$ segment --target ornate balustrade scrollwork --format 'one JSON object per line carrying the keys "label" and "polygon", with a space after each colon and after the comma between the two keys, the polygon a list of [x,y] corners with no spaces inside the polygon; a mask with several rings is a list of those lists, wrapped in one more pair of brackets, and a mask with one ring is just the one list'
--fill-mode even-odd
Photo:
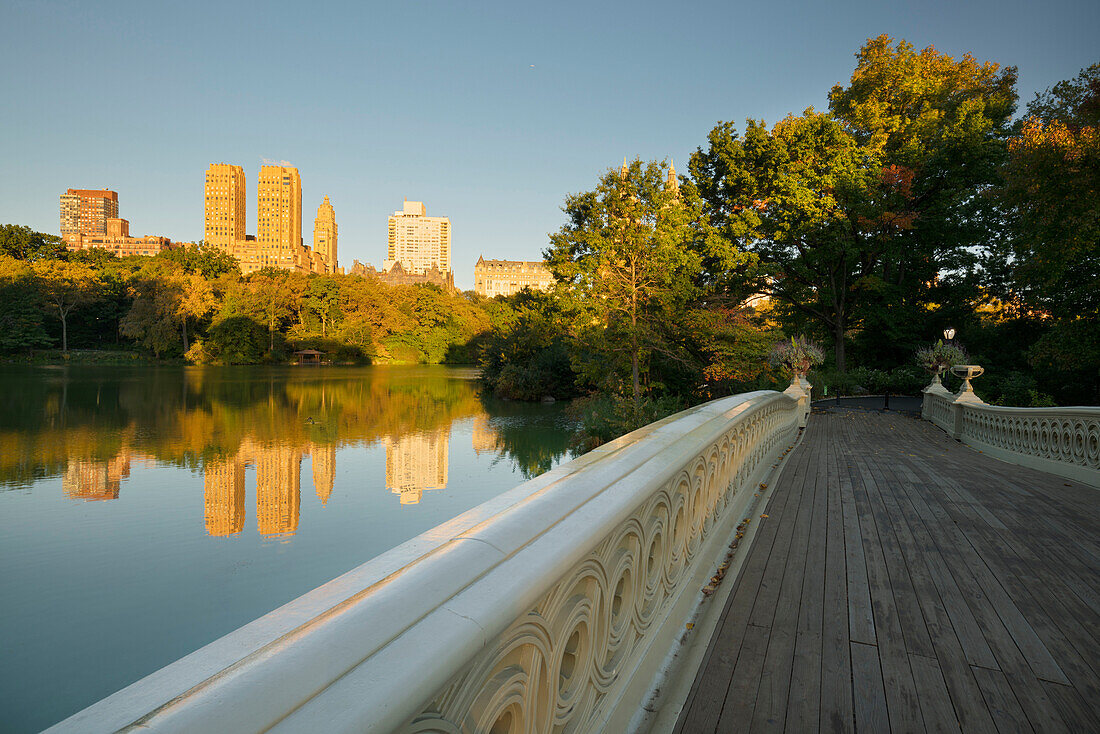
{"label": "ornate balustrade scrollwork", "polygon": [[926,390],[923,415],[962,442],[1003,459],[1074,479],[1100,488],[1100,407],[1019,408],[993,406],[978,402],[953,402],[953,396],[945,391]]}
{"label": "ornate balustrade scrollwork", "polygon": [[529,734],[537,732],[580,732],[616,728],[644,702],[628,698],[650,684],[699,598],[698,575],[705,579],[752,498],[758,482],[797,435],[801,412],[798,401],[784,394],[762,391],[718,400],[659,421],[548,472],[321,587],[57,725],[57,732],[139,727],[157,732],[202,730]]}

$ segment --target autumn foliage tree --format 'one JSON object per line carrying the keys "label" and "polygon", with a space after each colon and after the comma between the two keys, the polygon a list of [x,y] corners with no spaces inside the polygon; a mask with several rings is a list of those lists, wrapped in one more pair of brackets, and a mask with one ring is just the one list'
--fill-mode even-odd
{"label": "autumn foliage tree", "polygon": [[1005,211],[1008,225],[1001,250],[996,255],[1005,278],[1001,296],[1015,307],[1016,316],[1036,321],[1043,331],[1029,350],[1029,361],[1044,373],[1063,374],[1062,383],[1077,383],[1077,389],[1069,388],[1078,401],[1100,398],[1100,186],[1100,64],[1093,64],[1071,80],[1061,82],[1033,99],[1009,147],[1010,152],[1000,199]]}
{"label": "autumn foliage tree", "polygon": [[32,266],[36,277],[38,290],[44,306],[48,313],[59,318],[62,326],[62,352],[68,352],[68,318],[71,311],[78,306],[83,306],[96,302],[100,297],[100,280],[96,271],[83,263],[73,263],[61,260],[44,260],[35,261]]}

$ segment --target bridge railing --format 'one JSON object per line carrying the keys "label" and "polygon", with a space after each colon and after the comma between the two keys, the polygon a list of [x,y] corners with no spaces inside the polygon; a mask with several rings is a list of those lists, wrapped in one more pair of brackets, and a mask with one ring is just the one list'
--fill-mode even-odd
{"label": "bridge railing", "polygon": [[805,413],[806,397],[763,391],[713,401],[647,426],[530,481],[394,549],[61,722],[52,731],[156,731],[477,732],[626,731],[700,601],[700,593],[764,476],[795,439]]}
{"label": "bridge railing", "polygon": [[1100,407],[1017,408],[988,405],[977,399],[972,392],[955,395],[938,385],[924,389],[922,417],[933,422],[955,438],[992,456],[1094,486],[1100,488]]}

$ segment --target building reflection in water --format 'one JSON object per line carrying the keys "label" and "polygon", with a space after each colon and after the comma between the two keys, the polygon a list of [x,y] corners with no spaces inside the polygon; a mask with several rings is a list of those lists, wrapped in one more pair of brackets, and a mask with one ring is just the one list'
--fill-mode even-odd
{"label": "building reflection in water", "polygon": [[472,448],[479,457],[482,452],[497,452],[499,444],[499,436],[497,431],[492,425],[488,415],[480,415],[474,418],[472,430]]}
{"label": "building reflection in water", "polygon": [[445,488],[448,480],[448,464],[449,430],[441,429],[436,431],[407,434],[395,439],[390,437],[385,438],[386,462],[386,487],[392,492],[399,495],[401,505],[418,504],[424,491]]}
{"label": "building reflection in water", "polygon": [[[246,467],[254,465],[256,472],[256,506],[257,530],[262,535],[290,535],[298,529],[301,506],[301,466],[304,456],[311,456],[313,488],[322,505],[326,505],[335,488],[336,443],[318,444],[310,442],[300,446],[259,443],[246,438],[231,457],[209,458],[203,462],[205,531],[212,536],[230,536],[243,531],[246,517]],[[386,455],[385,481],[387,489],[398,496],[402,505],[417,505],[426,491],[446,488],[448,481],[448,456],[450,433],[447,428],[383,438]],[[105,500],[119,498],[121,480],[129,477],[132,459],[143,459],[153,464],[153,459],[123,448],[115,458],[105,460],[78,459],[69,461],[63,476],[63,490],[70,499]],[[499,435],[485,415],[474,420],[472,435],[473,448],[478,453],[499,450]]]}
{"label": "building reflection in water", "polygon": [[315,491],[324,506],[327,502],[333,491],[335,479],[335,465],[336,447],[334,443],[326,445],[314,445],[311,450],[313,482]]}
{"label": "building reflection in water", "polygon": [[312,444],[301,448],[281,444],[265,445],[245,441],[236,455],[230,459],[207,460],[204,464],[206,530],[210,535],[223,536],[239,532],[244,528],[245,466],[256,466],[257,531],[263,535],[293,534],[297,530],[300,514],[301,495],[300,489],[302,457],[307,453],[314,456],[313,478],[316,492],[324,504],[333,491],[336,445],[321,446]]}
{"label": "building reflection in water", "polygon": [[233,370],[189,369],[117,377],[112,370],[65,371],[47,380],[29,373],[9,392],[21,398],[16,410],[0,413],[0,488],[30,486],[44,477],[60,478],[64,495],[79,502],[119,499],[122,485],[142,463],[192,469],[198,460],[204,476],[203,521],[207,535],[225,537],[244,533],[252,481],[256,482],[255,529],[263,535],[288,535],[299,530],[301,507],[302,458],[310,457],[313,491],[323,507],[334,495],[338,446],[383,446],[386,453],[384,476],[374,477],[373,486],[382,481],[402,505],[417,505],[426,492],[448,486],[451,427],[459,420],[471,431],[472,450],[510,458],[526,477],[545,470],[566,451],[566,430],[530,422],[529,417],[538,414],[524,406],[498,406],[492,420],[468,379],[453,379],[450,372],[423,370],[363,370],[340,380],[320,372],[270,372],[262,381]]}
{"label": "building reflection in water", "polygon": [[[206,459],[203,464],[205,529],[210,536],[227,536],[239,533],[244,529],[246,513],[246,467],[255,466],[257,531],[264,535],[294,534],[299,524],[301,465],[304,456],[311,456],[313,488],[322,505],[327,505],[335,487],[336,445],[310,443],[299,447],[283,444],[261,444],[245,439],[234,456]],[[445,429],[384,438],[386,457],[385,482],[388,490],[399,496],[401,505],[417,505],[426,491],[446,488],[448,480],[449,429]],[[131,459],[144,458],[124,448],[117,456],[107,461],[82,459],[70,461],[63,476],[63,490],[69,498],[88,500],[118,499],[122,479],[129,478]],[[473,447],[478,453],[498,450],[498,435],[485,416],[476,419],[473,428]]]}
{"label": "building reflection in water", "polygon": [[243,530],[245,518],[245,464],[240,460],[213,460],[204,463],[204,484],[205,526],[208,533],[213,536],[224,536],[234,534]]}
{"label": "building reflection in water", "polygon": [[255,459],[257,490],[257,529],[262,535],[294,533],[297,529],[300,509],[300,481],[302,453],[291,447],[277,445],[257,450]]}
{"label": "building reflection in water", "polygon": [[63,479],[63,491],[69,498],[93,501],[115,499],[119,497],[121,480],[130,476],[130,457],[128,452],[124,452],[109,460],[101,461],[82,459],[73,460],[68,463]]}

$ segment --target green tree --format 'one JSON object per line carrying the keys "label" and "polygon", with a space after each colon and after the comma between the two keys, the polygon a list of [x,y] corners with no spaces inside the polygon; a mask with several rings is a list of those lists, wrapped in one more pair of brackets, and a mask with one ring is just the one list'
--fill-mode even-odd
{"label": "green tree", "polygon": [[265,326],[248,317],[234,316],[214,323],[209,330],[206,338],[203,342],[203,349],[211,360],[219,364],[235,365],[240,364],[255,364],[262,361],[268,339]]}
{"label": "green tree", "polygon": [[37,260],[32,265],[36,276],[37,284],[44,305],[48,312],[60,319],[62,326],[62,352],[68,352],[68,317],[73,308],[90,304],[98,301],[100,297],[101,283],[97,273],[87,265],[59,260]]}
{"label": "green tree", "polygon": [[340,309],[340,294],[338,285],[332,277],[318,276],[310,279],[303,298],[303,309],[320,325],[322,337],[327,337],[329,330],[340,321],[343,315]]}
{"label": "green tree", "polygon": [[1100,310],[1100,63],[1083,70],[1074,80],[1064,81],[1034,99],[1018,134],[1013,138],[1002,198],[1011,225],[1007,251],[1001,254],[1010,262],[1012,295],[1029,309],[1045,312],[1057,318],[1095,317]]}
{"label": "green tree", "polygon": [[226,273],[240,274],[238,260],[219,247],[202,241],[198,243],[190,243],[181,247],[167,250],[159,254],[158,258],[180,265],[186,273],[199,275],[208,280],[212,280]]}
{"label": "green tree", "polygon": [[608,170],[592,191],[569,196],[563,208],[569,221],[553,236],[544,257],[575,311],[575,332],[582,346],[577,354],[582,372],[613,392],[624,368],[635,413],[641,407],[643,373],[654,356],[685,363],[690,357],[667,327],[679,323],[688,306],[702,292],[695,280],[703,269],[704,253],[720,249],[693,185],[669,186],[664,163],[635,161],[618,171]]}
{"label": "green tree", "polygon": [[482,382],[493,394],[503,398],[523,400],[539,400],[546,396],[568,398],[576,395],[575,374],[570,363],[570,344],[567,319],[557,298],[550,294],[525,289],[498,304],[508,313],[498,314],[499,324],[483,342],[479,357]]}
{"label": "green tree", "polygon": [[53,235],[37,232],[25,226],[6,224],[0,226],[0,253],[19,260],[34,261],[44,259],[63,259],[66,254],[66,248],[61,238]]}
{"label": "green tree", "polygon": [[[789,116],[768,130],[762,121],[749,121],[742,140],[732,123],[722,123],[710,133],[708,150],[694,153],[689,167],[717,223],[721,223],[727,236],[752,249],[771,270],[771,276],[759,282],[759,288],[795,308],[835,337],[838,368],[845,369],[844,337],[850,328],[860,280],[873,274],[884,244],[865,223],[872,221],[875,188],[882,177],[882,167],[862,149],[853,137],[833,117],[808,109],[799,117]],[[906,196],[902,187],[897,196]]]}
{"label": "green tree", "polygon": [[49,340],[42,326],[41,295],[36,283],[34,272],[25,262],[0,254],[0,352],[11,352],[49,345]]}
{"label": "green tree", "polygon": [[216,307],[216,301],[210,284],[199,275],[189,274],[174,268],[165,268],[158,264],[150,264],[130,283],[133,303],[129,312],[120,322],[120,331],[126,336],[136,339],[145,347],[151,349],[158,358],[178,343],[182,343],[182,352],[186,354],[190,346],[188,335],[188,323],[206,317]]}
{"label": "green tree", "polygon": [[941,275],[971,268],[974,248],[984,247],[997,220],[984,195],[998,179],[1015,103],[1015,69],[977,63],[968,55],[956,60],[931,48],[918,52],[909,44],[880,35],[862,46],[849,86],[832,88],[829,116],[808,110],[800,117],[788,117],[768,131],[762,122],[749,121],[743,141],[731,123],[720,123],[710,135],[708,148],[693,155],[691,170],[715,220],[731,238],[758,253],[775,270],[761,287],[813,321],[834,339],[838,369],[846,369],[845,342],[851,331],[866,328],[880,346],[891,345],[898,361],[911,351],[937,298]]}

